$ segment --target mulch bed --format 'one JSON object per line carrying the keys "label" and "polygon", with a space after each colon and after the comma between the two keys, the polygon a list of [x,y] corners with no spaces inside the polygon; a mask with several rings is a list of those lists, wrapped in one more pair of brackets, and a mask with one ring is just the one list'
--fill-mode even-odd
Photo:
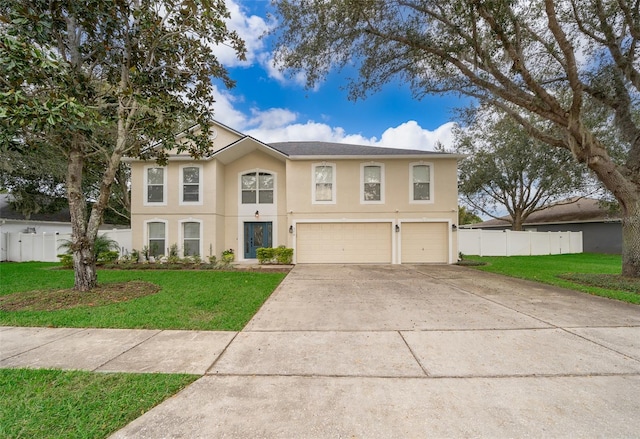
{"label": "mulch bed", "polygon": [[154,294],[160,291],[160,287],[152,283],[141,281],[131,281],[127,282],[99,284],[96,288],[88,292],[81,292],[71,289],[32,291],[15,293],[0,297],[0,310],[7,311],[51,311],[75,308],[100,306],[122,302]]}

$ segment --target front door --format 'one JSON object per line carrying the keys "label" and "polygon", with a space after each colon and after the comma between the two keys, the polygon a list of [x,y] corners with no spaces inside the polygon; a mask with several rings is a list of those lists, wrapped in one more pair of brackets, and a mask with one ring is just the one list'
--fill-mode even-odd
{"label": "front door", "polygon": [[244,225],[244,259],[252,259],[256,258],[256,252],[257,248],[268,248],[272,247],[272,222],[246,222]]}

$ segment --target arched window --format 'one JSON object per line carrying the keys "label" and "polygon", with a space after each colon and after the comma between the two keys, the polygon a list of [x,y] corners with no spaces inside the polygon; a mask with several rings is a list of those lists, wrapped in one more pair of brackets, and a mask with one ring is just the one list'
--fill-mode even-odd
{"label": "arched window", "polygon": [[274,200],[274,178],[273,174],[265,172],[249,172],[241,176],[242,204],[273,204]]}

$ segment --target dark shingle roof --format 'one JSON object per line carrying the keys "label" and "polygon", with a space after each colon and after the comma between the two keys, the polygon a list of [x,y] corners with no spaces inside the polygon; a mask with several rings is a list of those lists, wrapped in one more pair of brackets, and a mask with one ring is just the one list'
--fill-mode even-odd
{"label": "dark shingle roof", "polygon": [[[587,198],[578,198],[576,202],[575,199],[567,199],[551,205],[541,211],[535,212],[528,217],[523,225],[550,224],[555,223],[613,221],[617,221],[620,217],[619,213],[612,213],[607,209],[602,207],[597,199]],[[503,227],[510,224],[510,216],[507,215],[498,219],[493,219],[480,223],[469,225],[474,228],[491,227]]]}
{"label": "dark shingle roof", "polygon": [[66,208],[54,213],[32,213],[28,219],[20,212],[13,209],[10,204],[11,198],[11,194],[0,194],[0,219],[21,220],[41,221],[62,222],[70,222],[70,213],[68,208]]}
{"label": "dark shingle roof", "polygon": [[295,142],[275,142],[268,145],[288,156],[377,156],[400,155],[414,156],[415,155],[442,155],[446,156],[451,154],[441,152],[407,149],[377,147],[361,145],[348,144],[313,141],[299,141]]}

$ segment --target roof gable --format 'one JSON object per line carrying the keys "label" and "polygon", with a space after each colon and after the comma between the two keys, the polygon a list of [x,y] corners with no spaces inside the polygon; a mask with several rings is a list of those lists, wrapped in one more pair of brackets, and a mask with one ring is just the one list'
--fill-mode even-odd
{"label": "roof gable", "polygon": [[246,136],[216,151],[207,158],[211,159],[215,158],[225,165],[235,161],[244,156],[256,150],[261,151],[281,161],[285,161],[287,156],[283,153],[260,141],[249,136]]}

